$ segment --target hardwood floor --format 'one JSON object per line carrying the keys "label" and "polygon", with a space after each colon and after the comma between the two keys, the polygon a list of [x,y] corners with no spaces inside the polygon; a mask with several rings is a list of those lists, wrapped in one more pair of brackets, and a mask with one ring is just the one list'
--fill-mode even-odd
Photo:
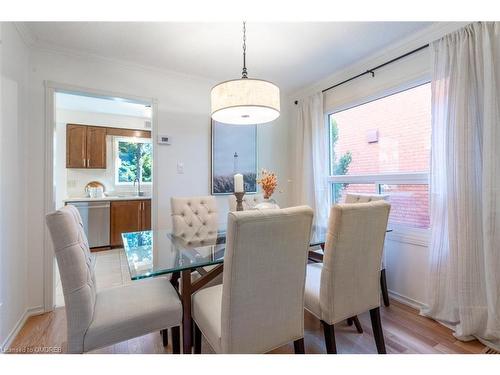
{"label": "hardwood floor", "polygon": [[[387,353],[482,353],[486,347],[477,341],[463,342],[456,340],[449,329],[432,320],[420,316],[416,310],[392,300],[390,307],[381,307],[382,324],[385,337]],[[10,352],[36,352],[37,348],[48,347],[54,347],[56,352],[66,352],[66,325],[64,308],[58,308],[53,312],[29,318],[25,325],[12,344]],[[354,326],[349,326],[344,322],[335,326],[335,330],[338,353],[377,353],[371,327],[370,317],[367,312],[359,317],[364,333],[359,335]],[[172,353],[171,338],[169,340],[169,347],[162,347],[162,339],[159,332],[130,340],[92,352],[95,353]],[[319,320],[306,312],[305,317],[305,350],[307,354],[326,353],[322,328]],[[271,353],[294,353],[293,342],[274,351]],[[203,340],[202,347],[202,353],[213,353],[207,342]]]}

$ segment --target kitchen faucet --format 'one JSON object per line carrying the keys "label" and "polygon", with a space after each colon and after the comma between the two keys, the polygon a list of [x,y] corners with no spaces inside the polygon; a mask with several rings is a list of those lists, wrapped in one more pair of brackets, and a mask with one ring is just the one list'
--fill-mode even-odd
{"label": "kitchen faucet", "polygon": [[137,181],[137,196],[143,196],[144,194],[145,193],[141,191],[141,184],[140,179],[141,178],[137,177],[134,179],[134,183],[133,186],[135,187]]}
{"label": "kitchen faucet", "polygon": [[141,191],[142,168],[141,158],[142,156],[142,146],[139,142],[137,149],[137,159],[136,168],[137,174],[136,172],[136,177],[134,180],[134,188],[136,183],[137,181],[137,196],[143,196],[144,194],[145,193]]}

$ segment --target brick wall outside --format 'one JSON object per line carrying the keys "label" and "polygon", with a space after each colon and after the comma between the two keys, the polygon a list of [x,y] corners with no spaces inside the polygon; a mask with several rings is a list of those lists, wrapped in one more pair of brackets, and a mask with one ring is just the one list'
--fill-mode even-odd
{"label": "brick wall outside", "polygon": [[[352,161],[349,167],[348,175],[408,172],[428,172],[430,159],[431,105],[430,83],[331,115],[337,122],[339,133],[339,139],[335,148],[336,157],[348,151],[352,152]],[[429,202],[428,185],[382,185],[383,193],[389,194],[392,207],[390,221],[395,224],[421,228],[429,228]],[[375,193],[375,185],[349,184],[344,191],[343,195],[348,192]],[[375,130],[378,132],[378,141],[373,143],[367,142],[367,134]]]}

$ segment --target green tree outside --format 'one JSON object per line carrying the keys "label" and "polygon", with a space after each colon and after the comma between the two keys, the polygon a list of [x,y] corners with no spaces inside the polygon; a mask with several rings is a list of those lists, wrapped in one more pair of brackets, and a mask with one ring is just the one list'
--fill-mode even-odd
{"label": "green tree outside", "polygon": [[[329,116],[330,124],[329,128],[330,134],[330,161],[331,169],[330,173],[333,175],[346,175],[348,172],[350,163],[352,162],[352,153],[349,151],[337,157],[335,150],[335,147],[338,141],[339,133],[338,126],[335,120],[332,116]],[[335,203],[339,202],[342,192],[348,185],[347,183],[337,183],[332,185],[332,198]]]}
{"label": "green tree outside", "polygon": [[118,172],[119,182],[134,182],[137,176],[138,168],[142,167],[142,175],[141,182],[151,182],[152,160],[152,147],[151,143],[139,143],[120,141],[118,145],[119,152],[119,156],[121,163]]}

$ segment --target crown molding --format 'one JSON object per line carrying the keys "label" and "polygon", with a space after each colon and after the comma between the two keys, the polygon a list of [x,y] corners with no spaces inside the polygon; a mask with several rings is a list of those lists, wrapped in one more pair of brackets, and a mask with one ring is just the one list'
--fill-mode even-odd
{"label": "crown molding", "polygon": [[36,44],[37,40],[37,39],[26,24],[25,22],[13,22],[14,26],[16,29],[21,38],[27,47],[32,47]]}
{"label": "crown molding", "polygon": [[335,72],[329,76],[309,85],[297,90],[289,96],[291,100],[299,100],[324,89],[376,66],[421,46],[432,42],[444,36],[445,35],[463,27],[471,22],[437,22],[424,29],[414,33],[414,34],[388,46],[362,60],[339,71]]}
{"label": "crown molding", "polygon": [[144,64],[136,63],[128,60],[112,58],[89,52],[68,48],[61,47],[48,42],[36,39],[35,43],[30,46],[31,50],[38,52],[63,56],[76,59],[84,59],[91,62],[97,63],[101,63],[120,67],[127,70],[138,70],[150,73],[169,76],[174,76],[183,79],[202,81],[206,82],[208,85],[213,86],[217,81],[216,79],[197,75],[188,74]]}

